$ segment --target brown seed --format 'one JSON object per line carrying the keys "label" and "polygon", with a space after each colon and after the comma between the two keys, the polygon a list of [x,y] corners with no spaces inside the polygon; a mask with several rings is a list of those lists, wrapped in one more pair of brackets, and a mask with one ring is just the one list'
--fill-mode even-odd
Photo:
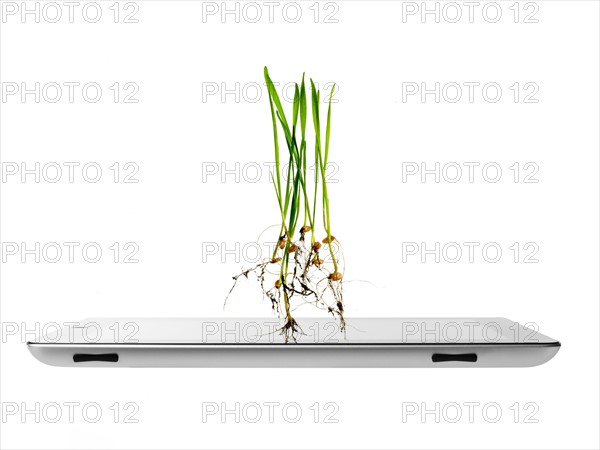
{"label": "brown seed", "polygon": [[295,252],[298,248],[299,247],[295,244],[292,244],[288,249],[288,253],[291,253]]}
{"label": "brown seed", "polygon": [[275,283],[275,287],[278,289],[280,288],[282,284],[281,279],[277,279]]}
{"label": "brown seed", "polygon": [[273,258],[271,261],[271,263],[276,263],[280,262],[282,258],[280,257],[275,257],[277,258]]}
{"label": "brown seed", "polygon": [[278,247],[281,249],[284,249],[285,247],[285,239],[280,239],[278,243]]}
{"label": "brown seed", "polygon": [[343,275],[339,272],[333,272],[335,273],[331,273],[328,278],[333,281],[339,281],[342,279]]}
{"label": "brown seed", "polygon": [[321,259],[319,259],[315,257],[313,260],[313,264],[314,264],[318,266],[323,264],[325,262]]}
{"label": "brown seed", "polygon": [[313,243],[312,248],[314,251],[318,251],[321,247],[321,243],[317,241]]}
{"label": "brown seed", "polygon": [[327,244],[334,241],[335,239],[336,238],[332,235],[327,237],[321,241],[325,244]]}
{"label": "brown seed", "polygon": [[306,233],[310,231],[311,229],[311,227],[307,225],[306,225],[302,227],[300,231],[302,232],[300,233]]}

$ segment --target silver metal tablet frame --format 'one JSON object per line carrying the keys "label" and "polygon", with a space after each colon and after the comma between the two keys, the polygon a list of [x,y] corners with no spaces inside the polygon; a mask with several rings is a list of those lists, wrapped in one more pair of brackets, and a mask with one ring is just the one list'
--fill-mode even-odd
{"label": "silver metal tablet frame", "polygon": [[[64,344],[27,343],[29,350],[36,359],[51,366],[74,367],[230,367],[265,368],[277,367],[302,368],[347,368],[386,367],[391,368],[424,367],[528,367],[540,365],[552,359],[560,348],[561,344],[557,342],[534,344],[477,344],[455,345],[429,344],[349,344],[345,345],[315,344],[311,345],[297,344],[284,345],[220,344]],[[99,360],[75,362],[76,355],[94,356]],[[101,361],[108,355],[117,358],[110,361]]]}
{"label": "silver metal tablet frame", "polygon": [[[527,367],[540,365],[550,360],[560,349],[561,343],[537,332],[535,342],[525,340],[490,342],[444,342],[388,340],[377,342],[354,341],[350,342],[243,343],[214,340],[197,342],[193,339],[183,339],[184,333],[166,327],[190,322],[195,330],[195,319],[165,319],[135,319],[151,323],[150,330],[155,330],[144,337],[145,341],[131,342],[80,342],[81,338],[69,341],[63,339],[58,342],[28,342],[27,346],[32,355],[40,361],[51,366],[74,367],[137,367],[264,368],[365,368],[369,367],[392,368],[420,367],[424,368]],[[503,318],[475,318],[483,323],[487,321],[498,321],[507,324],[514,324],[529,330],[521,325]],[[396,319],[400,321],[417,320],[474,320],[440,318],[436,319]]]}

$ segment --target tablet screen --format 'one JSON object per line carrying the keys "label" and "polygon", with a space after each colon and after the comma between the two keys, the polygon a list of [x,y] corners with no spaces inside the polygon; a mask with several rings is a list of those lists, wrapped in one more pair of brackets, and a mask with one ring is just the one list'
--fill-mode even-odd
{"label": "tablet screen", "polygon": [[452,345],[475,344],[534,344],[555,343],[556,341],[538,332],[536,324],[531,323],[524,325],[502,318],[346,318],[344,327],[336,318],[298,318],[295,332],[285,328],[286,320],[270,318],[101,318],[58,324],[40,336],[39,343],[110,344],[172,344],[191,345],[195,344],[220,345],[251,344],[352,345],[397,345],[442,344]]}

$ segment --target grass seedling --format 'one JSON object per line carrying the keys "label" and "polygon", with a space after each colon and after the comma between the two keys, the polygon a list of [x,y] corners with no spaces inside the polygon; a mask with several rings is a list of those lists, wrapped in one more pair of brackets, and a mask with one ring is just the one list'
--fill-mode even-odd
{"label": "grass seedling", "polygon": [[[342,283],[343,273],[341,266],[343,260],[339,241],[331,234],[331,220],[326,171],[328,162],[331,130],[331,101],[335,88],[335,84],[329,93],[324,146],[322,146],[320,112],[320,92],[310,78],[312,115],[314,130],[314,161],[308,162],[307,121],[308,112],[307,92],[304,73],[300,84],[295,83],[291,120],[288,120],[276,88],[265,66],[264,75],[267,88],[274,142],[275,173],[270,172],[270,179],[274,187],[280,219],[279,233],[274,241],[274,250],[269,258],[233,277],[234,281],[230,294],[235,287],[239,278],[254,273],[259,281],[263,294],[270,299],[274,311],[286,320],[281,330],[287,342],[290,338],[295,341],[302,331],[293,315],[296,308],[306,304],[312,304],[339,319],[341,330],[345,329]],[[321,207],[323,222],[322,232],[326,235],[321,241],[316,239],[319,228],[316,222],[316,211]],[[282,160],[287,162],[287,177],[282,181]],[[287,151],[281,151],[279,129],[282,133]],[[308,177],[308,167],[314,167],[314,177]],[[299,124],[300,131],[300,145],[297,138]],[[268,281],[269,275],[273,275],[276,279]],[[307,235],[310,231],[310,239],[307,243]]]}

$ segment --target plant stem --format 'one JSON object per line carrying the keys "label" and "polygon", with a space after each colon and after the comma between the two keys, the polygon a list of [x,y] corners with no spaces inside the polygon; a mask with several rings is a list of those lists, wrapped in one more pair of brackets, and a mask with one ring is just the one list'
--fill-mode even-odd
{"label": "plant stem", "polygon": [[337,262],[333,254],[332,246],[331,233],[330,212],[328,195],[326,181],[326,171],[328,160],[331,119],[331,102],[335,87],[334,83],[330,92],[328,109],[326,129],[325,151],[324,160],[322,163],[321,173],[323,182],[323,197],[324,213],[326,213],[326,227],[328,238],[330,254],[333,260],[334,268],[334,272],[335,274],[338,270]]}

